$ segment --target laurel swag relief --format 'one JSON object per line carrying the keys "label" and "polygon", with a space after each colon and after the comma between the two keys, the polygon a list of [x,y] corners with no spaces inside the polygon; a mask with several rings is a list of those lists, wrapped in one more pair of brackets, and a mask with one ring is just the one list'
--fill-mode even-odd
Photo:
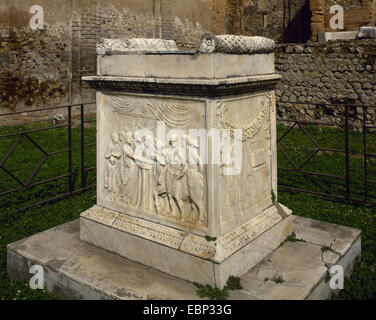
{"label": "laurel swag relief", "polygon": [[[273,99],[270,94],[256,95],[249,99],[257,99],[257,113],[251,117],[248,115],[247,108],[251,103],[248,99],[244,109],[235,101],[232,109],[228,101],[219,103],[217,110],[217,117],[222,128],[230,130],[232,138],[235,138],[234,132],[238,129],[242,129],[242,166],[240,174],[236,175],[227,175],[223,173],[227,166],[224,162],[220,166],[220,175],[222,176],[224,205],[228,214],[224,219],[230,222],[236,220],[239,222],[252,218],[249,213],[257,212],[262,203],[270,199],[271,189],[271,132],[270,113],[273,107]],[[230,145],[230,152],[233,156],[235,149],[233,142]],[[236,115],[243,120],[237,121],[232,119]],[[233,108],[238,109],[235,113]]]}
{"label": "laurel swag relief", "polygon": [[198,149],[198,146],[185,135],[173,134],[162,140],[158,140],[155,136],[157,121],[163,122],[167,129],[178,129],[182,132],[197,125],[197,118],[204,118],[203,111],[188,105],[179,104],[175,101],[126,96],[109,96],[111,103],[115,125],[112,131],[112,135],[105,148],[104,185],[107,200],[118,203],[127,208],[143,213],[148,213],[183,223],[206,226],[207,222],[206,200],[207,190],[204,167],[199,156],[193,156],[188,159],[187,150]]}

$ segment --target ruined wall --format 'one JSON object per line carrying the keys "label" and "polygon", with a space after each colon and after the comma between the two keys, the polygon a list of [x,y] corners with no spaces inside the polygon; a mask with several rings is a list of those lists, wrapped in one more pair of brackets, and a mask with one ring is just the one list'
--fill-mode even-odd
{"label": "ruined wall", "polygon": [[272,0],[268,1],[260,0],[227,0],[225,19],[225,25],[227,33],[238,34],[266,36],[280,42],[304,42],[310,38],[310,19],[311,15],[309,5],[309,0]]}
{"label": "ruined wall", "polygon": [[[343,113],[343,108],[335,107],[318,109],[305,103],[346,103],[376,106],[376,39],[369,40],[335,41],[324,44],[312,44],[279,45],[276,52],[276,69],[282,76],[282,80],[277,87],[276,96],[282,106],[279,110],[279,117],[297,117],[310,120],[322,120],[331,122],[342,121],[339,115]],[[358,108],[353,116],[355,120],[354,126],[361,127],[362,109]],[[367,117],[368,123],[376,123],[375,109],[370,109]]]}
{"label": "ruined wall", "polygon": [[279,41],[303,42],[309,35],[307,8],[307,0],[273,0],[269,1],[259,0],[133,0],[42,0],[37,3],[44,8],[45,25],[43,30],[31,30],[29,24],[32,14],[28,13],[34,2],[30,0],[3,0],[0,5],[0,90],[0,108],[17,110],[35,108],[47,105],[55,105],[91,101],[95,100],[95,92],[81,81],[81,76],[96,74],[96,42],[101,38],[136,37],[153,37],[175,40],[181,49],[196,49],[201,35],[206,32],[217,34],[226,33],[267,36]]}
{"label": "ruined wall", "polygon": [[[58,105],[91,101],[95,100],[95,92],[80,80],[82,76],[96,74],[96,42],[101,38],[138,37],[153,37],[175,40],[181,49],[196,49],[201,35],[206,32],[217,34],[227,33],[266,36],[281,42],[305,42],[310,36],[310,19],[309,0],[142,0],[41,0],[37,2],[45,9],[45,25],[43,30],[31,30],[29,24],[32,15],[28,11],[35,2],[31,0],[3,0],[0,4],[0,114],[11,110],[26,110],[39,108],[46,105]],[[329,12],[329,6],[333,0],[310,0],[315,10]],[[366,0],[341,0],[346,7],[355,9],[364,8]],[[313,27],[317,16],[312,18]]]}
{"label": "ruined wall", "polygon": [[[30,0],[10,1],[3,2],[0,11],[0,89],[0,112],[10,109],[14,110],[20,107],[36,108],[43,105],[54,105],[69,102],[71,55],[71,30],[70,26],[71,16],[71,10],[70,3],[57,0],[40,0],[39,4],[45,6],[45,26],[43,30],[32,30],[29,25],[30,17],[29,9],[35,2]],[[55,10],[58,5],[60,10]]]}
{"label": "ruined wall", "polygon": [[208,31],[224,33],[223,24],[224,15],[223,6],[224,0],[151,0],[73,0],[69,1],[57,0],[42,0],[37,3],[44,8],[44,30],[32,30],[29,25],[32,15],[28,11],[35,1],[3,0],[0,5],[0,114],[11,110],[27,110],[48,105],[85,102],[95,100],[95,92],[80,80],[82,76],[96,74],[96,42],[101,38],[138,37],[152,37],[176,40],[181,49],[191,49],[197,47],[201,34]]}
{"label": "ruined wall", "polygon": [[[322,32],[341,31],[353,31],[358,30],[361,25],[374,25],[375,21],[375,1],[373,0],[311,0],[310,6],[312,13],[312,21],[311,25],[312,35],[312,41],[317,41],[317,34]],[[332,30],[330,27],[330,21],[333,15],[330,12],[330,7],[334,5],[341,5],[344,9],[344,30]]]}

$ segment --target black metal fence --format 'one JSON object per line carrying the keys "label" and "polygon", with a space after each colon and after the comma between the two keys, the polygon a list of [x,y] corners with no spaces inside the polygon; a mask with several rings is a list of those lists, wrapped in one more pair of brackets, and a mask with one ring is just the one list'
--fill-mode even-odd
{"label": "black metal fence", "polygon": [[[24,210],[50,202],[56,201],[82,192],[95,187],[95,183],[87,184],[87,177],[88,173],[95,170],[95,165],[87,167],[85,159],[85,150],[96,146],[95,139],[87,143],[85,135],[85,127],[91,124],[95,119],[85,119],[85,109],[91,107],[95,109],[95,103],[77,104],[46,108],[24,112],[16,112],[0,114],[0,123],[11,123],[13,118],[25,116],[35,120],[39,118],[43,120],[26,125],[5,125],[0,127],[0,209],[5,210],[14,209],[14,212]],[[58,112],[60,116],[51,116],[54,112]],[[35,190],[30,195],[30,190]],[[73,161],[79,159],[79,163]],[[45,172],[41,173],[43,167]],[[51,160],[51,165],[47,164]]]}
{"label": "black metal fence", "polygon": [[[279,189],[286,190],[304,192],[332,198],[360,203],[376,204],[376,106],[345,104],[283,103],[279,103],[277,110],[283,108],[278,121],[278,153]],[[309,109],[311,114],[306,114]]]}
{"label": "black metal fence", "polygon": [[[279,186],[280,190],[309,193],[338,200],[353,201],[364,204],[376,204],[376,106],[284,103],[277,106],[280,111],[278,130],[278,142]],[[0,124],[6,119],[11,119],[18,115],[38,113],[45,113],[46,119],[37,124],[22,125],[0,125],[0,209],[5,210],[19,211],[79,194],[96,186],[96,149],[96,134],[95,103],[88,103],[46,108],[32,111],[0,114]],[[301,119],[295,115],[297,110],[311,110],[310,115],[300,111]],[[59,117],[50,117],[54,111],[60,112]],[[48,161],[57,156],[61,157],[48,165]]]}

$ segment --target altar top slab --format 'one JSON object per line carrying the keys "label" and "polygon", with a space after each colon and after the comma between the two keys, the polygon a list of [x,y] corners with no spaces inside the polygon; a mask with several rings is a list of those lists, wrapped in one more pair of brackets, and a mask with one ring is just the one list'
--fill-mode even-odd
{"label": "altar top slab", "polygon": [[232,54],[222,53],[200,54],[194,52],[178,51],[174,52],[113,52],[109,54],[98,55],[98,76],[128,77],[143,78],[164,78],[187,79],[219,79],[263,75],[270,75],[275,73],[274,60],[274,53],[250,54]]}

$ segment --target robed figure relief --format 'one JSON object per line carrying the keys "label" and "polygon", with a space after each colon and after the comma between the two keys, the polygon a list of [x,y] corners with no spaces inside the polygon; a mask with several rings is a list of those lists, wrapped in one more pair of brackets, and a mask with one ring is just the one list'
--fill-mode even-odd
{"label": "robed figure relief", "polygon": [[142,139],[141,137],[136,137],[136,145],[144,145],[144,149],[141,155],[137,158],[138,176],[138,181],[135,186],[137,186],[138,192],[140,194],[138,203],[137,204],[137,208],[147,211],[152,212],[154,211],[153,192],[155,188],[153,176],[154,155],[152,153],[154,140],[150,137],[146,137],[146,139]]}
{"label": "robed figure relief", "polygon": [[120,160],[122,156],[121,149],[120,139],[119,134],[115,132],[112,134],[111,141],[107,150],[105,154],[106,163],[105,170],[105,176],[104,187],[111,193],[115,195],[119,194],[121,183],[121,175],[120,164],[121,166]]}
{"label": "robed figure relief", "polygon": [[122,158],[121,175],[122,179],[121,190],[121,200],[125,203],[130,206],[134,206],[138,203],[140,195],[139,194],[138,189],[134,187],[137,183],[138,179],[138,168],[135,160],[134,153],[134,138],[133,133],[127,129],[123,134]]}
{"label": "robed figure relief", "polygon": [[[206,183],[203,173],[203,167],[198,154],[198,147],[193,145],[187,137],[173,136],[166,144],[155,140],[150,136],[143,137],[135,135],[127,129],[120,135],[115,132],[112,136],[112,141],[105,156],[108,163],[105,175],[105,188],[113,198],[131,209],[150,213],[179,221],[183,223],[198,224],[205,224],[207,218],[206,209]],[[134,152],[138,149],[143,152]]]}
{"label": "robed figure relief", "polygon": [[202,166],[201,161],[196,152],[192,152],[187,155],[185,145],[190,150],[195,147],[189,143],[189,139],[181,143],[178,136],[174,136],[170,139],[167,157],[168,161],[165,169],[161,171],[158,181],[159,196],[167,197],[168,203],[168,207],[167,214],[184,222],[191,222],[195,221],[203,224],[206,219],[205,201],[206,195],[206,184],[205,179],[202,173]]}
{"label": "robed figure relief", "polygon": [[[205,106],[197,102],[197,107],[177,99],[161,99],[127,95],[110,95],[109,99],[113,113],[109,115],[116,127],[112,141],[107,141],[110,151],[106,151],[105,197],[131,213],[137,213],[197,226],[207,226],[207,212],[206,205],[207,189],[203,166],[196,152],[189,156],[189,146],[194,151],[199,149],[185,135],[173,136],[162,141],[150,136],[138,134],[144,129],[154,131],[158,121],[168,128],[185,131],[190,128],[200,128],[205,125]],[[182,156],[186,150],[186,159]]]}

